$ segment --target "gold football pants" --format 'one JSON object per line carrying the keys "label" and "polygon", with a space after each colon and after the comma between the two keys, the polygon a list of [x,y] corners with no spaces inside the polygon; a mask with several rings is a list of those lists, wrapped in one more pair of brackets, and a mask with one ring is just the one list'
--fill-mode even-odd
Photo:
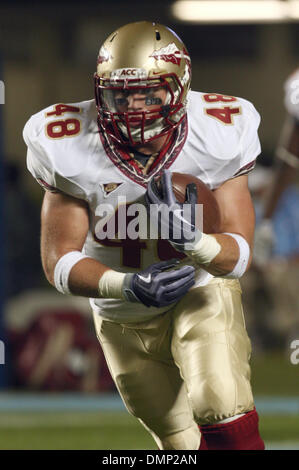
{"label": "gold football pants", "polygon": [[176,449],[187,450],[198,449],[200,444],[200,433],[197,424],[211,424],[221,420],[253,409],[254,405],[250,383],[250,368],[249,363],[251,348],[245,326],[241,298],[241,289],[238,280],[215,278],[207,285],[190,290],[171,310],[164,314],[142,323],[119,324],[105,320],[94,313],[94,319],[98,338],[102,346],[109,369],[121,396],[129,412],[140,420],[147,430],[151,433],[160,449]]}

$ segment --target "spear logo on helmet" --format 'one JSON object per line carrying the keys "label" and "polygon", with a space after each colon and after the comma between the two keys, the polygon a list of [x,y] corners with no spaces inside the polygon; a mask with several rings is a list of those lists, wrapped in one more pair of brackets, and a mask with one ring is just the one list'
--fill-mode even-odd
{"label": "spear logo on helmet", "polygon": [[162,60],[166,62],[171,62],[176,65],[180,66],[181,60],[184,59],[190,62],[190,58],[186,50],[180,51],[175,44],[176,43],[171,43],[168,45],[153,52],[150,56],[151,57],[155,58],[158,60]]}
{"label": "spear logo on helmet", "polygon": [[111,61],[113,58],[110,54],[108,50],[103,46],[102,46],[99,52],[99,54],[97,60],[97,64],[101,64],[105,62]]}

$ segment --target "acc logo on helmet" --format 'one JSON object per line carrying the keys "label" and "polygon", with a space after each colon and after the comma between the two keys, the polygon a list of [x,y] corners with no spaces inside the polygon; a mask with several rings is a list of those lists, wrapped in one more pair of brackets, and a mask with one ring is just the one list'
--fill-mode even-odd
{"label": "acc logo on helmet", "polygon": [[121,78],[125,77],[134,78],[146,78],[147,74],[146,70],[141,68],[121,68],[123,69],[118,69],[114,70],[111,74],[111,78]]}

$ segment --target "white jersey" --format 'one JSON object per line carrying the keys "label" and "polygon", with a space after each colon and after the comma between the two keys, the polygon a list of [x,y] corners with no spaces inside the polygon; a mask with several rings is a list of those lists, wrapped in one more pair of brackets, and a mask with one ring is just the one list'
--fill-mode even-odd
{"label": "white jersey", "polygon": [[285,93],[284,102],[287,112],[297,120],[299,121],[299,67],[294,73],[289,76],[285,83],[284,88]]}
{"label": "white jersey", "polygon": [[[102,240],[97,237],[97,228],[103,214],[101,210],[105,204],[111,204],[116,212],[119,207],[120,198],[125,196],[127,203],[142,202],[148,181],[152,176],[160,173],[164,167],[174,172],[187,173],[198,177],[212,190],[221,186],[225,181],[248,172],[254,167],[256,158],[260,152],[260,145],[257,131],[260,121],[260,116],[251,103],[244,99],[190,91],[188,97],[187,117],[179,127],[176,139],[160,162],[155,162],[146,177],[122,157],[115,149],[111,149],[99,134],[94,100],[68,105],[54,105],[32,116],[26,124],[23,135],[28,148],[27,165],[30,172],[48,191],[59,191],[86,201],[90,211],[90,228],[84,247],[84,253],[117,271],[124,272],[137,272],[156,262],[179,256],[166,240],[145,239],[127,240]],[[117,299],[90,299],[92,307],[106,319],[121,322],[144,321],[168,309],[164,307],[160,309],[122,301]],[[198,269],[196,286],[203,285],[209,282],[212,276],[202,269]]]}

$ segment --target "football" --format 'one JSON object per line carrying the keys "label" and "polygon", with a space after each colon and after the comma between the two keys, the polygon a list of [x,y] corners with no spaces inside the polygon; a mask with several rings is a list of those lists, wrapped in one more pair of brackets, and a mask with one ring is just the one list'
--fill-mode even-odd
{"label": "football", "polygon": [[197,203],[203,205],[203,232],[208,234],[215,233],[219,233],[221,222],[219,206],[217,201],[212,191],[207,186],[207,185],[193,175],[173,172],[172,175],[172,185],[175,196],[178,202],[183,203],[186,197],[186,186],[190,183],[195,183],[197,188]]}

